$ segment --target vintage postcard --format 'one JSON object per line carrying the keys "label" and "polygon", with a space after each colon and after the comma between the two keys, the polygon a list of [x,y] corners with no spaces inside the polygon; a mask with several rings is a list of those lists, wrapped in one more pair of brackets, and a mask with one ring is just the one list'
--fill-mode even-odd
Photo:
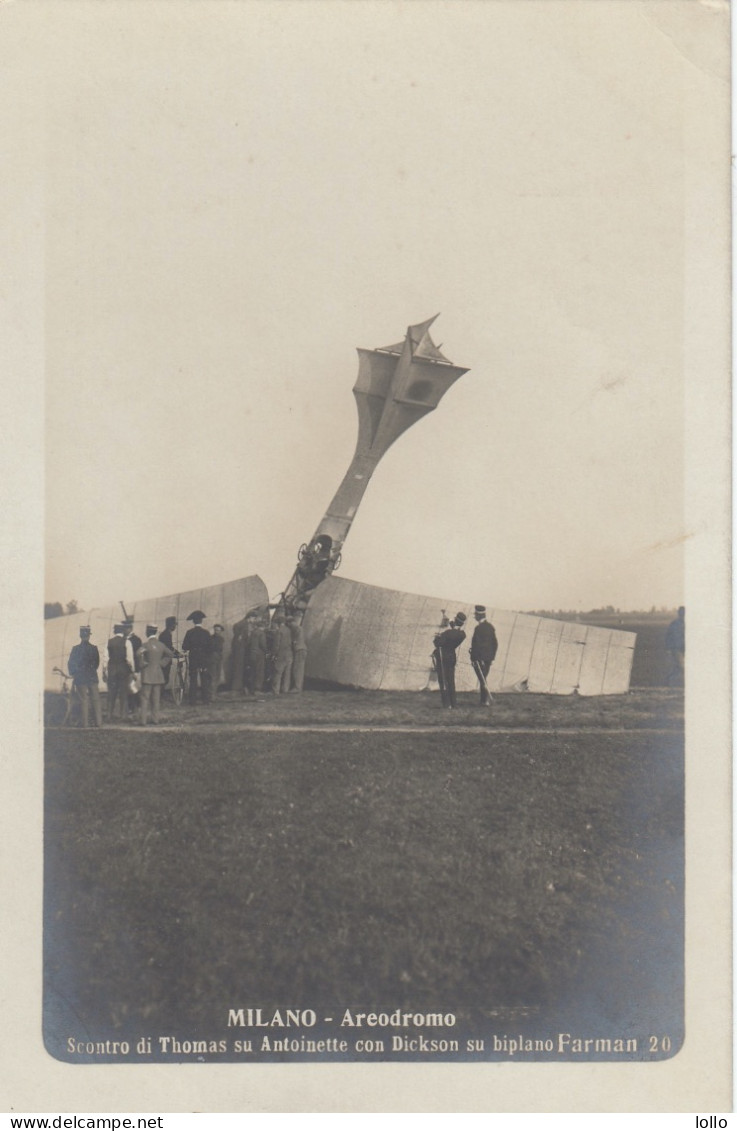
{"label": "vintage postcard", "polygon": [[18,492],[18,519],[7,519],[10,622],[24,637],[24,693],[10,708],[12,891],[11,963],[21,999],[4,1063],[8,1110],[323,1111],[728,1111],[731,1106],[729,577],[729,17],[722,0],[491,0],[487,3],[193,0],[189,4],[50,2],[0,7],[13,106],[10,258],[19,264],[9,298],[13,382],[7,483]]}

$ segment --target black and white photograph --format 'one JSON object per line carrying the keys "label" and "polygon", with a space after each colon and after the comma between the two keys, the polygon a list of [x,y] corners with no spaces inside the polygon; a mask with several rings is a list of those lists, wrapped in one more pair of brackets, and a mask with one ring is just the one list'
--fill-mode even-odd
{"label": "black and white photograph", "polygon": [[[729,1109],[729,377],[729,20],[722,0],[505,0],[438,2],[67,0],[0,10],[18,60],[31,43],[43,112],[37,242],[42,258],[42,613],[33,588],[38,752],[38,1043],[60,1090],[142,1087],[152,1110],[676,1111]],[[373,1088],[316,1102],[310,1072],[321,1066],[340,1090],[369,1067]],[[292,1080],[288,1108],[255,1096],[270,1065]],[[415,1066],[421,1076],[386,1078],[387,1066]],[[474,1091],[449,1071],[472,1070]]]}

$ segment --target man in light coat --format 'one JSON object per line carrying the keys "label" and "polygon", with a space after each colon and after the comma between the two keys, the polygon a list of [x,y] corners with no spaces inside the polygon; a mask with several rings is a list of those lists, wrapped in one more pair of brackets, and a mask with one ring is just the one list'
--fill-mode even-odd
{"label": "man in light coat", "polygon": [[161,690],[165,682],[162,664],[167,661],[171,663],[173,652],[161,641],[157,638],[158,626],[148,625],[146,629],[146,640],[137,651],[137,658],[141,673],[141,725],[147,725],[150,706],[153,724],[159,724],[159,718]]}
{"label": "man in light coat", "polygon": [[[168,616],[165,620],[165,628],[159,635],[159,639],[176,657],[177,653],[174,642],[174,633],[178,625],[177,617],[173,616]],[[162,666],[162,670],[164,677],[164,689],[168,686],[171,670],[171,661],[166,661]]]}

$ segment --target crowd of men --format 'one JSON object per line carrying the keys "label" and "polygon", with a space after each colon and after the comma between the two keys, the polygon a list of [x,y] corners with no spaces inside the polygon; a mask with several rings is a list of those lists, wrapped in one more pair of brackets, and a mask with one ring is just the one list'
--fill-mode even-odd
{"label": "crowd of men", "polygon": [[[270,687],[275,696],[289,692],[298,694],[303,690],[307,651],[301,614],[287,615],[278,609],[270,620],[268,614],[253,611],[235,626],[227,672],[224,663],[224,626],[216,623],[211,633],[203,624],[207,614],[198,609],[189,614],[187,620],[191,622],[178,649],[174,637],[179,622],[175,616],[167,617],[162,632],[157,625],[147,624],[144,641],[135,633],[133,619],[129,617],[114,626],[101,675],[107,686],[107,715],[109,723],[121,719],[159,724],[162,693],[171,686],[172,666],[186,656],[188,664],[188,702],[209,704],[221,688],[256,697]],[[82,727],[89,727],[91,708],[94,726],[102,726],[102,709],[99,691],[100,651],[91,641],[91,627],[81,626],[80,641],[70,652],[67,666],[80,702]]]}
{"label": "crowd of men", "polygon": [[[107,661],[102,670],[108,693],[108,720],[139,717],[142,724],[159,722],[162,691],[169,687],[172,665],[186,655],[189,663],[188,698],[190,705],[210,703],[221,687],[255,697],[270,689],[274,696],[303,691],[307,651],[301,613],[290,615],[278,608],[270,620],[268,613],[254,610],[235,626],[227,672],[224,663],[224,625],[215,623],[212,633],[202,625],[207,614],[196,609],[186,618],[193,623],[182,638],[181,651],[175,646],[176,616],[167,617],[161,633],[156,625],[147,625],[145,642],[134,633],[131,617],[114,626],[113,635],[107,644]],[[100,654],[92,643],[89,625],[79,629],[80,643],[72,648],[67,665],[81,704],[82,727],[88,727],[91,707],[95,726],[103,725],[99,685]],[[459,612],[435,635],[432,657],[444,709],[457,708],[455,677],[458,650],[466,639],[466,614]],[[491,706],[487,678],[499,646],[494,626],[487,620],[485,605],[474,606],[475,626],[470,645],[470,660],[479,683],[479,705]],[[685,645],[685,607],[679,607],[677,617],[668,627],[665,644],[671,661],[666,680],[668,685],[683,685]]]}

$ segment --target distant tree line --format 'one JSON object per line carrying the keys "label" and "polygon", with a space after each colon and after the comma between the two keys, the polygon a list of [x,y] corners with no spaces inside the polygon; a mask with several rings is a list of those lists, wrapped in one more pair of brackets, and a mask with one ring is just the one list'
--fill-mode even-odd
{"label": "distant tree line", "polygon": [[601,616],[614,616],[621,615],[625,616],[644,615],[675,615],[675,609],[664,606],[657,607],[653,605],[648,609],[622,609],[610,605],[603,607],[595,608],[588,610],[545,609],[531,610],[527,614],[558,619],[563,618],[574,620],[582,617]]}
{"label": "distant tree line", "polygon": [[44,619],[51,619],[65,615],[71,615],[80,611],[77,600],[73,599],[63,606],[61,602],[44,603]]}

